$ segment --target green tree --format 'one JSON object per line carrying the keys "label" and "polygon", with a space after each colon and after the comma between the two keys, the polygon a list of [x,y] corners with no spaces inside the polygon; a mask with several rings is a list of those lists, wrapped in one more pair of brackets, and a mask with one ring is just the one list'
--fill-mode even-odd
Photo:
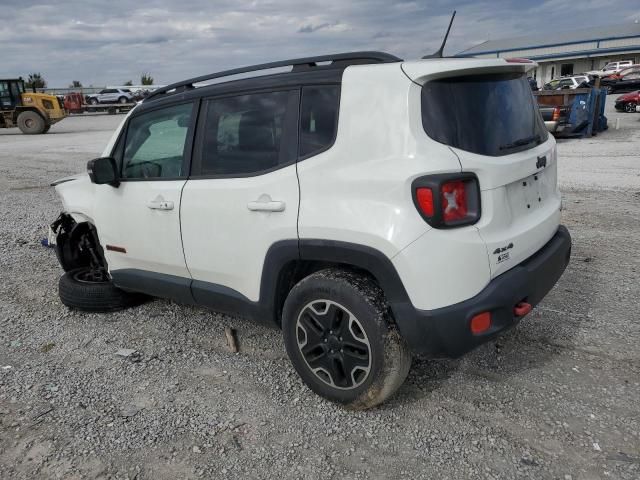
{"label": "green tree", "polygon": [[122,85],[127,86],[131,86],[133,85],[132,80],[129,80],[127,81]]}
{"label": "green tree", "polygon": [[73,80],[69,87],[72,88],[82,88],[82,84],[81,82],[77,80]]}
{"label": "green tree", "polygon": [[26,88],[32,89],[35,88],[46,88],[46,82],[40,73],[33,73],[29,74],[28,79],[26,83]]}
{"label": "green tree", "polygon": [[154,80],[148,72],[144,72],[141,76],[141,85],[153,85]]}

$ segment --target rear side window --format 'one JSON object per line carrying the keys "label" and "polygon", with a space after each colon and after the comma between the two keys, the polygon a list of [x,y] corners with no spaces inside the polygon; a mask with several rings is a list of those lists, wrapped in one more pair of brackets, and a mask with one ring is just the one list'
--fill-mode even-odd
{"label": "rear side window", "polygon": [[246,175],[273,169],[292,160],[296,150],[291,150],[290,146],[295,147],[295,141],[291,141],[284,135],[287,119],[294,118],[296,103],[291,101],[290,92],[285,91],[259,93],[214,99],[207,103],[205,129],[200,163],[200,175]]}
{"label": "rear side window", "polygon": [[422,121],[425,132],[434,140],[456,148],[483,155],[500,156],[532,148],[543,142],[549,137],[525,74],[487,74],[439,79],[425,83],[422,89]]}
{"label": "rear side window", "polygon": [[333,144],[336,135],[339,103],[339,86],[314,86],[302,88],[302,95],[300,129],[300,156],[305,157],[317,154],[327,149]]}

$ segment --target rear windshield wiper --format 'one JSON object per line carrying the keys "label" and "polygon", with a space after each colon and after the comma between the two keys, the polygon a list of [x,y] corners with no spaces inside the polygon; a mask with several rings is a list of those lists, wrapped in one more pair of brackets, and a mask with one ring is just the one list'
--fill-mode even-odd
{"label": "rear windshield wiper", "polygon": [[500,146],[499,149],[504,150],[513,148],[521,146],[527,145],[533,142],[539,142],[541,136],[537,134],[532,136],[516,140],[514,142]]}

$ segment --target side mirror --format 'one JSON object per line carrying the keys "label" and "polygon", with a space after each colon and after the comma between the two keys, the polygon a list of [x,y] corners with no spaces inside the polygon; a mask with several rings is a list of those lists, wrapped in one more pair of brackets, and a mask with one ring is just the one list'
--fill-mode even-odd
{"label": "side mirror", "polygon": [[116,188],[120,185],[118,171],[115,159],[111,157],[101,157],[89,161],[87,165],[88,174],[92,183],[100,185],[103,184],[108,184]]}

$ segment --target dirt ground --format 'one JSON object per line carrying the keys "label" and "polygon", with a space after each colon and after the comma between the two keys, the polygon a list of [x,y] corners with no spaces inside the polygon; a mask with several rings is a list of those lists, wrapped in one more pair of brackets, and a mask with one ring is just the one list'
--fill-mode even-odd
{"label": "dirt ground", "polygon": [[[565,274],[545,300],[514,331],[458,360],[416,359],[407,380],[396,396],[380,408],[365,412],[348,412],[315,396],[301,382],[288,362],[279,330],[159,299],[115,315],[71,312],[58,301],[57,282],[61,272],[53,251],[39,244],[61,207],[48,182],[84,170],[87,160],[98,155],[122,116],[72,117],[53,127],[48,135],[30,137],[13,130],[0,130],[0,479],[98,478],[103,479],[253,478],[562,479],[640,479],[640,260],[640,114],[618,114],[608,107],[610,125],[619,117],[621,126],[589,139],[559,141],[559,179],[564,197],[564,221],[573,236],[572,260]],[[228,353],[223,327],[237,328],[241,352]],[[123,358],[115,353],[122,348],[135,349],[139,354]]]}

